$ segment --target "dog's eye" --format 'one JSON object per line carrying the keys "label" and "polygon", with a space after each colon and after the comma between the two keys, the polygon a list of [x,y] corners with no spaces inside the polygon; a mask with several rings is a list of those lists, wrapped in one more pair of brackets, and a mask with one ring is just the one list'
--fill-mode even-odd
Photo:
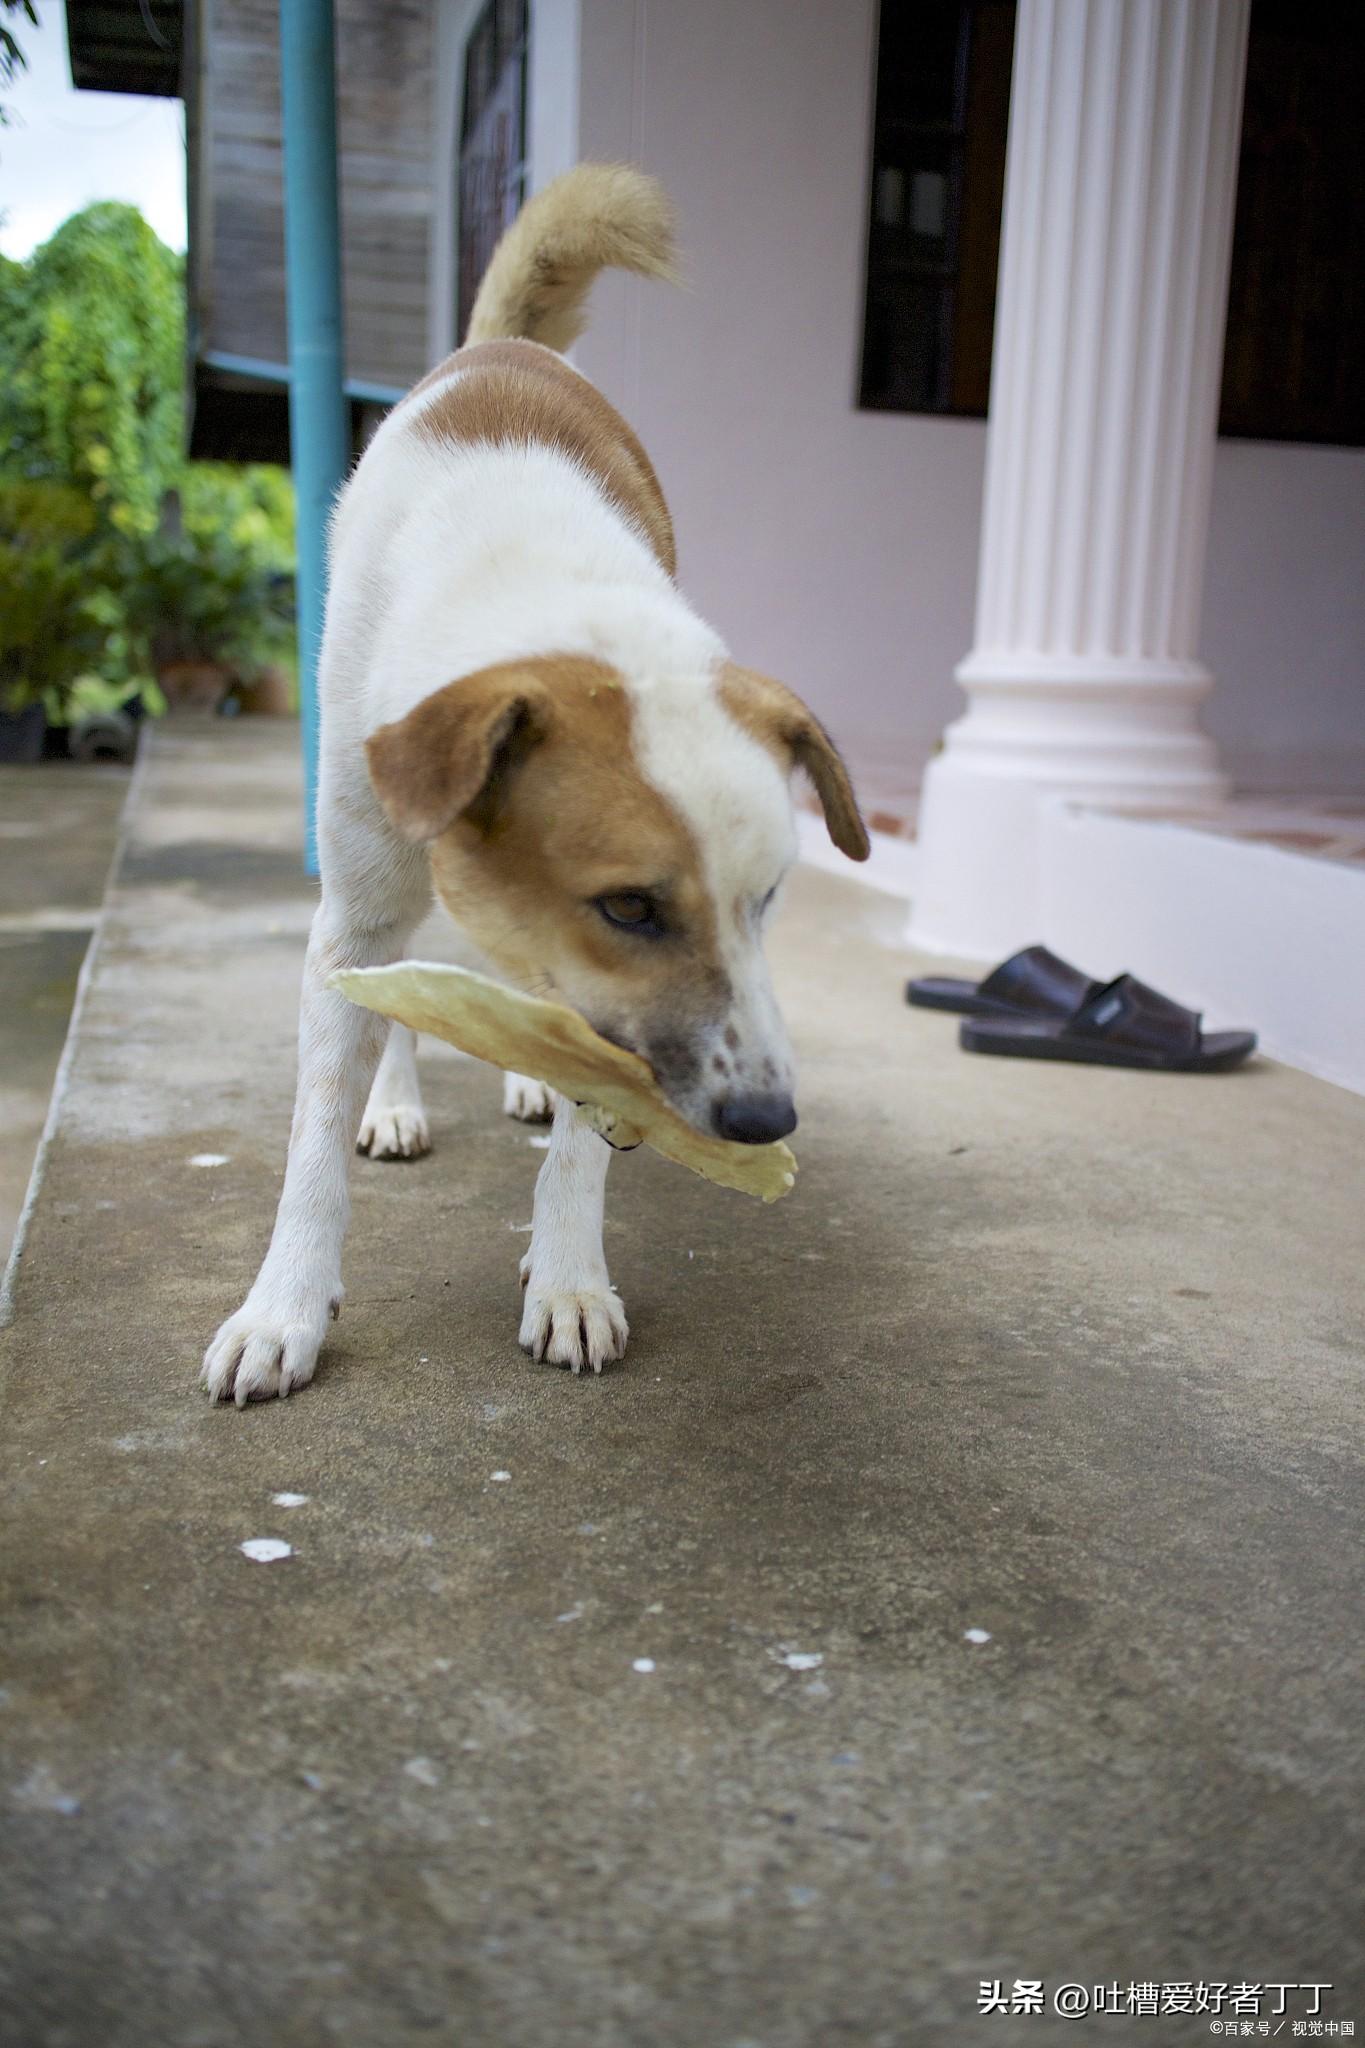
{"label": "dog's eye", "polygon": [[654,933],[663,929],[658,907],[653,897],[641,892],[622,892],[595,898],[597,908],[606,920],[617,927],[633,931]]}

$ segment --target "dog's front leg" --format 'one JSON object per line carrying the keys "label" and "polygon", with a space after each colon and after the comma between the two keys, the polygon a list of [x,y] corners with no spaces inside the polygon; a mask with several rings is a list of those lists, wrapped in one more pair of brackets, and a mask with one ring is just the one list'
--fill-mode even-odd
{"label": "dog's front leg", "polygon": [[569,1366],[577,1375],[586,1364],[599,1373],[605,1361],[622,1357],[629,1332],[623,1307],[610,1285],[602,1243],[605,1182],[612,1149],[593,1131],[579,1121],[573,1104],[554,1094],[551,1144],[536,1183],[531,1244],[520,1265],[525,1298],[519,1343],[536,1359]]}
{"label": "dog's front leg", "polygon": [[213,1399],[234,1399],[240,1408],[250,1399],[284,1395],[311,1379],[328,1321],[338,1312],[342,1294],[339,1260],[349,1212],[348,1167],[361,1108],[377,1064],[387,1026],[383,1018],[352,1003],[326,986],[328,976],[338,968],[382,964],[398,956],[408,928],[392,924],[360,931],[340,921],[325,900],[314,918],[305,965],[300,1019],[298,1084],[285,1180],[269,1250],[244,1305],[220,1327],[205,1356],[202,1379]]}

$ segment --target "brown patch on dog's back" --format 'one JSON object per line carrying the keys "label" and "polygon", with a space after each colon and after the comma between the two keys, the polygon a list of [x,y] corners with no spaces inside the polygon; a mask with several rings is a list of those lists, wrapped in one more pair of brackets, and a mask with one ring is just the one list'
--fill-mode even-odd
{"label": "brown patch on dog's back", "polygon": [[411,430],[429,440],[463,444],[540,445],[556,449],[582,466],[610,500],[641,533],[670,577],[676,572],[676,550],[670,516],[654,469],[636,435],[606,399],[552,350],[525,340],[500,340],[478,344],[454,353],[413,388],[412,398],[459,372],[458,379],[415,414]]}

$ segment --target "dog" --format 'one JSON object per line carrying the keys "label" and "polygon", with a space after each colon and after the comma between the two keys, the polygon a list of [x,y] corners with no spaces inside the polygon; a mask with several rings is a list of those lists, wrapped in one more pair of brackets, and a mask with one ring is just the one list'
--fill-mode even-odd
{"label": "dog", "polygon": [[[764,926],[797,847],[790,783],[795,768],[810,777],[835,845],[855,861],[868,857],[867,835],[843,760],[815,716],[783,685],[739,666],[676,588],[674,534],[659,483],[638,438],[593,385],[566,361],[594,276],[609,265],[664,279],[673,275],[671,214],[658,183],[629,166],[581,164],[528,201],[495,250],[475,301],[466,344],[420,382],[383,421],[340,496],[331,526],[329,595],[319,669],[321,725],[318,819],[321,895],[308,943],[301,1008],[297,1094],[284,1185],[269,1250],[245,1302],[220,1328],[206,1351],[202,1380],[216,1401],[283,1397],[311,1379],[330,1319],[339,1312],[349,1153],[412,1154],[428,1146],[411,1035],[328,989],[333,971],[395,961],[435,896],[504,979],[577,1008],[603,1035],[644,1055],[676,1108],[697,1127],[743,1143],[771,1143],[795,1128],[792,1056],[763,955]],[[624,1353],[628,1323],[604,1262],[601,1227],[610,1146],[535,1083],[509,1075],[503,1103],[516,1116],[555,1112],[522,1270],[521,1345],[538,1360],[595,1372]]]}

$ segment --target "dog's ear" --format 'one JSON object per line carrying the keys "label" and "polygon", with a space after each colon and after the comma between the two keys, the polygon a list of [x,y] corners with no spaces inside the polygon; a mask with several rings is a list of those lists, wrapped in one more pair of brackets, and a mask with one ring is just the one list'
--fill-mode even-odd
{"label": "dog's ear", "polygon": [[870,843],[845,764],[828,733],[805,704],[784,685],[764,675],[727,663],[722,670],[717,689],[728,711],[744,729],[777,751],[787,764],[802,769],[812,782],[822,807],[830,837],[837,848],[856,862],[868,859]]}
{"label": "dog's ear", "polygon": [[380,728],[364,743],[371,781],[391,824],[403,839],[415,845],[434,840],[459,817],[467,817],[485,829],[495,821],[516,765],[544,735],[550,697],[542,681],[524,666],[503,663],[473,673],[436,690],[404,718]]}

